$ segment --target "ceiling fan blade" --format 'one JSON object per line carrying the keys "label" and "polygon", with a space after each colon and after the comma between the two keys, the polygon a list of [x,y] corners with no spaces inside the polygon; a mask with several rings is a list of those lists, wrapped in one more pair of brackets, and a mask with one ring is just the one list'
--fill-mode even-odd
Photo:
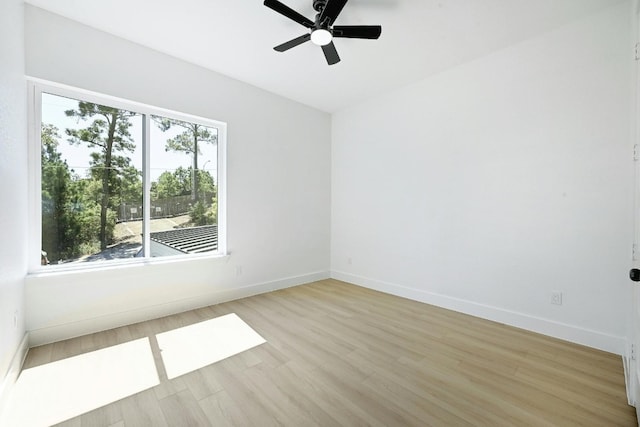
{"label": "ceiling fan blade", "polygon": [[323,51],[328,64],[333,65],[339,62],[340,58],[333,42],[331,42],[328,44],[321,47]]}
{"label": "ceiling fan blade", "polygon": [[347,0],[328,0],[325,6],[320,15],[319,22],[324,23],[327,19],[329,20],[328,25],[333,24],[347,2]]}
{"label": "ceiling fan blade", "polygon": [[292,9],[277,0],[264,0],[264,5],[279,13],[300,24],[310,29],[314,27],[315,23],[309,19]]}
{"label": "ceiling fan blade", "polygon": [[273,48],[277,51],[279,52],[283,52],[299,45],[310,40],[310,34],[305,34],[301,36],[293,39],[282,44]]}
{"label": "ceiling fan blade", "polygon": [[373,26],[334,26],[332,30],[333,37],[351,38],[372,39],[377,39],[380,37],[382,28],[378,25]]}

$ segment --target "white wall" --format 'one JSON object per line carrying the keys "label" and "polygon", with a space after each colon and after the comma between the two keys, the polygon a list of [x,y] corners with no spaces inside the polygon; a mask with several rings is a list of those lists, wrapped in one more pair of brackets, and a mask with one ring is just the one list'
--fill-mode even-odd
{"label": "white wall", "polygon": [[[33,345],[217,302],[222,300],[328,277],[329,265],[330,193],[330,116],[256,88],[33,7],[26,6],[26,71],[28,75],[178,111],[228,122],[228,248],[232,255],[224,259],[176,263],[92,272],[27,277],[27,325]],[[216,55],[211,50],[202,55]]]}
{"label": "white wall", "polygon": [[[627,278],[633,234],[633,173],[630,136],[631,68],[629,5],[625,2],[618,6],[399,90],[334,114],[332,125],[332,200],[331,265],[333,276],[385,291],[436,304],[623,354],[630,285]],[[563,306],[551,305],[551,290],[563,291]]]}
{"label": "white wall", "polygon": [[[2,400],[2,391],[10,382],[16,366],[11,364],[13,357],[20,359],[19,351],[20,343],[25,333],[24,316],[24,279],[27,269],[26,238],[28,227],[25,215],[15,213],[26,211],[27,197],[27,177],[26,168],[27,160],[26,85],[24,79],[24,62],[23,9],[21,0],[10,0],[0,3],[0,184],[0,197],[2,208],[0,208],[0,270],[0,405]],[[15,360],[19,367],[21,360]]]}

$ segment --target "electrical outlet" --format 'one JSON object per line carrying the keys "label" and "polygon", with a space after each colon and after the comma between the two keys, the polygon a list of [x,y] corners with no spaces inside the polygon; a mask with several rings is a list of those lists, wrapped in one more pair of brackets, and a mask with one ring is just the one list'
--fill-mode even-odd
{"label": "electrical outlet", "polygon": [[350,257],[347,258],[347,263],[348,265],[352,265],[352,258]]}
{"label": "electrical outlet", "polygon": [[557,305],[562,305],[562,292],[560,291],[552,291],[551,298],[551,303]]}
{"label": "electrical outlet", "polygon": [[242,275],[243,271],[243,267],[241,265],[237,265],[239,266],[236,266],[236,276],[238,277]]}

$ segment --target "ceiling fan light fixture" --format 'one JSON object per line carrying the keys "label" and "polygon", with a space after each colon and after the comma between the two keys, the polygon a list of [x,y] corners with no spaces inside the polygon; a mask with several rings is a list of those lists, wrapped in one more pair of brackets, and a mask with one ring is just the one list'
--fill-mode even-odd
{"label": "ceiling fan light fixture", "polygon": [[323,29],[316,29],[311,32],[311,39],[312,43],[318,46],[323,46],[327,45],[331,42],[333,37],[330,31]]}

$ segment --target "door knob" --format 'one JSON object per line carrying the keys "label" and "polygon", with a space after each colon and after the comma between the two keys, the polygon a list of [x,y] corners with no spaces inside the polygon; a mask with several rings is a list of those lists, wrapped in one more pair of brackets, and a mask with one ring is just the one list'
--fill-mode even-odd
{"label": "door knob", "polygon": [[631,269],[630,272],[630,278],[632,281],[639,282],[640,280],[640,269]]}

